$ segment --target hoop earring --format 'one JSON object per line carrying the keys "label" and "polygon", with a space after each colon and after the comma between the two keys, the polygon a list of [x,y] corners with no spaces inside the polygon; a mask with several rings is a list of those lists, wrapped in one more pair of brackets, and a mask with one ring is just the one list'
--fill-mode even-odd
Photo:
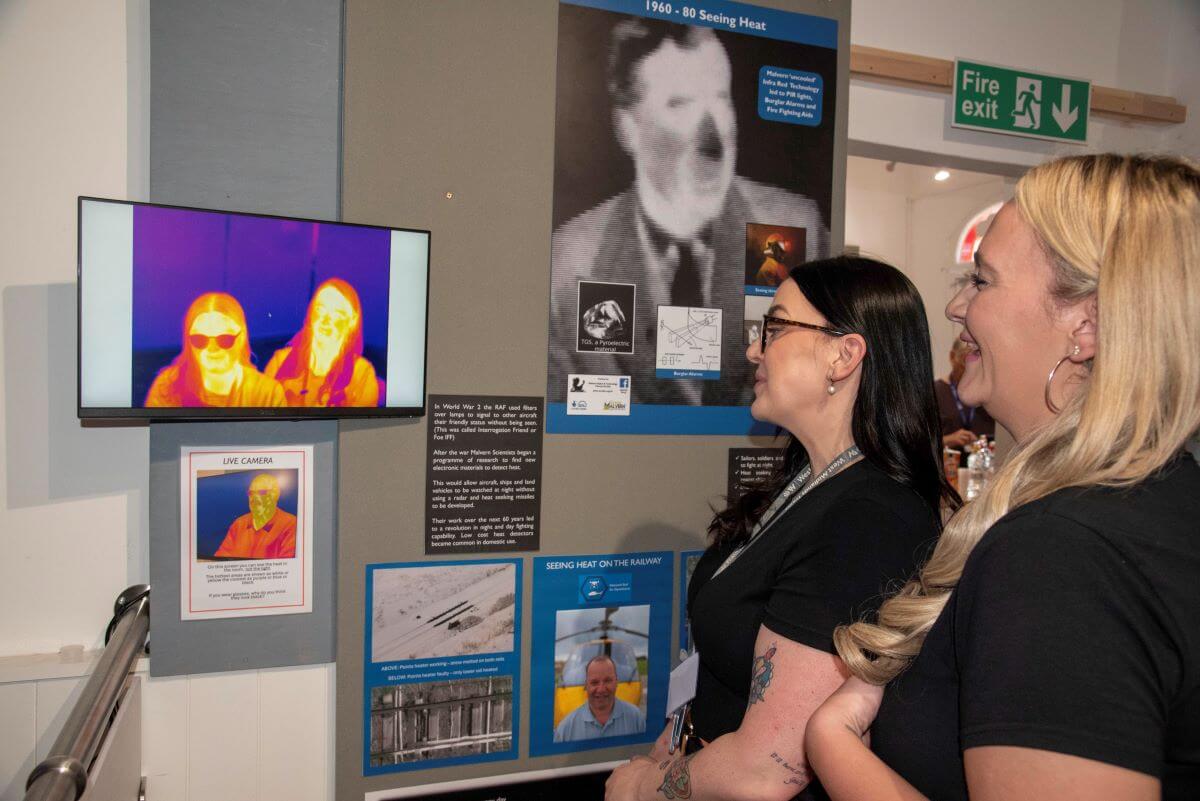
{"label": "hoop earring", "polygon": [[1052,383],[1056,373],[1059,368],[1064,362],[1080,353],[1079,345],[1075,345],[1070,353],[1060,359],[1050,371],[1047,378],[1044,391],[1044,400],[1046,405],[1052,413],[1057,414],[1061,413],[1061,408],[1054,404],[1051,395]]}

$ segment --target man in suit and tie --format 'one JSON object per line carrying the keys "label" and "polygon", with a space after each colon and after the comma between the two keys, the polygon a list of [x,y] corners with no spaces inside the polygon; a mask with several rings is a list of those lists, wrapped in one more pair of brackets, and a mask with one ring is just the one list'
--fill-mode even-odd
{"label": "man in suit and tie", "polygon": [[[744,256],[747,222],[806,228],[806,260],[827,255],[829,232],[813,199],[736,175],[736,116],[731,96],[732,69],[726,50],[711,29],[631,16],[618,23],[612,31],[607,78],[617,139],[634,164],[634,185],[563,224],[554,231],[552,249],[553,296],[547,397],[550,402],[565,402],[569,373],[631,375],[633,403],[695,405],[742,405],[752,400],[753,367],[744,356]],[[658,306],[721,309],[720,379],[657,378]],[[579,281],[637,284],[633,353],[579,352],[576,347],[580,310],[577,302]]]}

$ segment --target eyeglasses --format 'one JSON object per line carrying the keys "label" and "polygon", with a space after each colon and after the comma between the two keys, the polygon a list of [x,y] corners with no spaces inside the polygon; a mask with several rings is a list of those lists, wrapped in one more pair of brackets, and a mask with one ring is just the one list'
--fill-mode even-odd
{"label": "eyeglasses", "polygon": [[251,497],[259,496],[257,497],[265,497],[269,496],[273,491],[269,489],[263,489],[253,490],[253,489],[248,491],[248,495]]}
{"label": "eyeglasses", "polygon": [[766,315],[765,314],[760,332],[760,351],[765,351],[768,344],[776,338],[782,331],[782,327],[789,326],[822,332],[831,336],[840,337],[845,336],[849,333],[829,327]]}
{"label": "eyeglasses", "polygon": [[201,334],[189,334],[188,341],[193,348],[200,349],[206,349],[210,341],[215,340],[217,344],[221,349],[226,350],[232,347],[236,341],[237,334],[225,334],[213,336],[209,336]]}

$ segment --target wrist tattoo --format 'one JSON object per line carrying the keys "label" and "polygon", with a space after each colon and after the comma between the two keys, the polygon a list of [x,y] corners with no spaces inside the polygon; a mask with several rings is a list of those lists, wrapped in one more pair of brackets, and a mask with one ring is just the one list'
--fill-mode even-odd
{"label": "wrist tattoo", "polygon": [[771,759],[781,766],[791,774],[784,782],[785,785],[796,785],[802,788],[810,783],[812,779],[810,772],[805,768],[798,768],[790,764],[775,751],[770,754]]}
{"label": "wrist tattoo", "polygon": [[679,757],[669,764],[661,784],[657,789],[669,801],[676,799],[689,799],[692,795],[692,790],[689,763],[695,754]]}
{"label": "wrist tattoo", "polygon": [[773,677],[774,665],[772,661],[776,653],[776,645],[772,644],[761,656],[755,656],[752,667],[752,675],[747,708],[764,699],[764,694]]}

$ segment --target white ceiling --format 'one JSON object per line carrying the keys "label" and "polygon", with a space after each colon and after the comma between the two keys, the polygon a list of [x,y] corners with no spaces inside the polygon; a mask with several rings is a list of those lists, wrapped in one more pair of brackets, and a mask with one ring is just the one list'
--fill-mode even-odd
{"label": "white ceiling", "polygon": [[847,168],[847,190],[869,190],[886,192],[916,198],[948,193],[993,182],[998,187],[1011,186],[1015,183],[1014,179],[990,174],[950,169],[950,178],[939,183],[932,178],[939,168],[894,162],[889,162],[863,157],[849,156]]}

